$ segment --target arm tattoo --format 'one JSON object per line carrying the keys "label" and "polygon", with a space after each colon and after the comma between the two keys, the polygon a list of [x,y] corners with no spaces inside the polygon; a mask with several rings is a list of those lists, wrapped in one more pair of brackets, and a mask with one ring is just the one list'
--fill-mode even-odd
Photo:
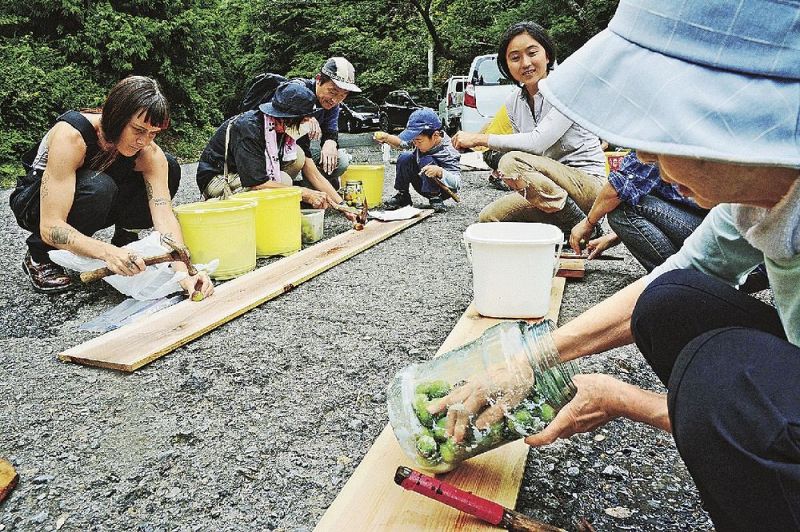
{"label": "arm tattoo", "polygon": [[42,176],[40,186],[40,200],[46,198],[49,192],[49,175],[46,171]]}
{"label": "arm tattoo", "polygon": [[152,185],[149,182],[145,181],[145,187],[148,201],[152,201],[154,206],[161,206],[170,205],[171,203],[170,199],[159,197],[155,197],[154,194]]}
{"label": "arm tattoo", "polygon": [[73,230],[69,228],[53,226],[50,230],[50,239],[54,244],[69,245],[72,241],[72,234]]}

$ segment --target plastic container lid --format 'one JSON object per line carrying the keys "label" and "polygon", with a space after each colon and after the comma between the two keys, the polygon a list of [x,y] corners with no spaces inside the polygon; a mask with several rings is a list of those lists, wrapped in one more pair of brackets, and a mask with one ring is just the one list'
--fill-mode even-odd
{"label": "plastic container lid", "polygon": [[517,222],[491,222],[473,224],[468,227],[464,233],[464,240],[469,243],[490,244],[524,245],[539,244],[557,244],[562,242],[564,238],[562,231],[556,226],[550,224]]}

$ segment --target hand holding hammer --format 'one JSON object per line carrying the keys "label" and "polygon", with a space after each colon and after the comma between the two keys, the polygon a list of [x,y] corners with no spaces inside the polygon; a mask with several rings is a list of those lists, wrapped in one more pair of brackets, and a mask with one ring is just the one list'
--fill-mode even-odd
{"label": "hand holding hammer", "polygon": [[[184,263],[187,267],[188,274],[191,276],[197,275],[197,271],[191,263],[189,252],[187,248],[178,244],[173,240],[167,237],[162,237],[162,243],[172,249],[170,252],[160,255],[149,257],[143,259],[146,266],[167,262],[174,262],[179,261]],[[80,278],[82,282],[87,283],[95,281],[116,273],[107,267],[103,267],[95,270],[81,273]]]}

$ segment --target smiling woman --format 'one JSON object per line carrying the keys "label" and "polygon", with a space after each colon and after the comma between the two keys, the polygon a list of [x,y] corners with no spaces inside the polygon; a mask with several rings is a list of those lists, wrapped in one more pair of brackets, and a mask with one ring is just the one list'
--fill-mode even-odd
{"label": "smiling woman", "polygon": [[487,147],[497,152],[506,152],[499,161],[497,170],[508,186],[517,192],[501,197],[484,208],[478,218],[483,222],[499,221],[542,222],[555,224],[567,235],[575,224],[582,220],[605,182],[604,156],[597,137],[565,117],[539,93],[539,83],[548,77],[556,62],[555,47],[544,28],[534,22],[520,22],[510,26],[502,37],[498,48],[497,59],[498,68],[503,75],[514,80],[519,87],[506,98],[505,104],[513,131],[511,134],[492,134],[459,132],[452,138],[455,148]]}
{"label": "smiling woman", "polygon": [[[143,272],[146,266],[141,258],[132,256],[120,247],[137,239],[136,231],[152,227],[178,244],[182,244],[180,227],[171,209],[171,199],[177,191],[180,178],[180,168],[176,160],[154,143],[156,135],[168,127],[170,120],[169,105],[155,80],[141,76],[130,76],[117,83],[111,90],[101,108],[67,112],[60,116],[31,155],[23,161],[29,173],[19,180],[10,198],[11,207],[20,226],[32,233],[27,240],[28,249],[22,265],[36,291],[59,292],[72,287],[72,281],[63,269],[49,260],[48,251],[55,249],[63,249],[85,256],[103,260],[115,274],[134,275]],[[183,279],[180,283],[188,293],[200,291],[209,296],[214,290],[205,273]],[[92,237],[96,231],[114,225],[116,230],[110,244]],[[179,271],[186,271],[186,265],[178,261],[172,265]]]}

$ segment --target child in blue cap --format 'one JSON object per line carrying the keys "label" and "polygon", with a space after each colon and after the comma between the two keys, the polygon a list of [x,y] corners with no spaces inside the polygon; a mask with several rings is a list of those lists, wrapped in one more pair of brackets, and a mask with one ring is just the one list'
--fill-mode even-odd
{"label": "child in blue cap", "polygon": [[429,199],[430,207],[437,212],[445,211],[444,200],[447,196],[436,179],[455,192],[460,186],[460,153],[452,146],[449,136],[443,131],[440,119],[431,108],[422,108],[413,112],[409,117],[406,128],[397,136],[378,131],[374,136],[376,141],[388,144],[396,148],[407,149],[413,146],[413,150],[404,152],[397,158],[395,186],[397,194],[383,203],[385,209],[394,210],[412,204],[409,188],[410,185],[421,195]]}

